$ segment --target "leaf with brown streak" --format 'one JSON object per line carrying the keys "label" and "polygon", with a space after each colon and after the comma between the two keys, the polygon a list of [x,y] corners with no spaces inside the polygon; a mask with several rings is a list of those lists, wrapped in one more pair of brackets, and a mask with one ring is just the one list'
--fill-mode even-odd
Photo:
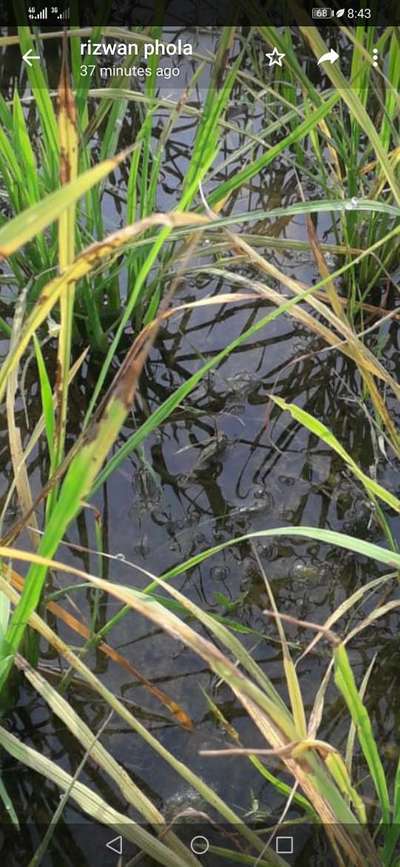
{"label": "leaf with brown streak", "polygon": [[[189,731],[193,731],[193,722],[184,709],[161,689],[150,682],[130,661],[103,640],[97,646],[102,653],[125,670],[136,680],[156,699],[166,707],[182,728]],[[90,640],[91,636],[89,629],[84,623],[65,610],[61,605],[51,601],[46,603],[47,610],[56,616],[58,620],[63,621],[72,630],[86,640]],[[24,578],[14,571],[10,569],[10,579],[12,586],[21,592],[24,586]]]}
{"label": "leaf with brown streak", "polygon": [[343,319],[344,315],[343,311],[343,307],[338,296],[336,288],[332,279],[328,279],[330,275],[329,269],[326,262],[325,257],[320,245],[313,221],[309,213],[306,218],[307,232],[313,256],[319,272],[322,279],[327,279],[326,292],[333,310],[338,318]]}
{"label": "leaf with brown streak", "polygon": [[[51,468],[51,475],[63,460],[68,408],[68,380],[71,360],[75,291],[75,283],[71,282],[67,291],[60,296],[60,328],[58,337],[57,370],[55,386],[56,403],[55,414],[55,443]],[[75,180],[78,173],[78,137],[74,96],[71,88],[68,58],[68,40],[64,36],[62,52],[62,62],[58,93],[58,124],[60,148],[60,181],[63,186]],[[76,202],[73,202],[61,212],[58,224],[59,272],[63,273],[74,261],[75,253],[75,236]],[[57,486],[53,486],[47,504],[47,515],[51,514],[57,495]]]}

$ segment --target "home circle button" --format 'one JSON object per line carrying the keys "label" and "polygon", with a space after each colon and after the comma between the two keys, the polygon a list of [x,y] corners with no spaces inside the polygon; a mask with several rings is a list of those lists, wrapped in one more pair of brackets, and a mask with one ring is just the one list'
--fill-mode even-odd
{"label": "home circle button", "polygon": [[203,855],[207,853],[209,849],[210,845],[209,841],[206,837],[201,835],[196,835],[198,836],[193,837],[190,843],[190,847],[192,851],[195,855]]}

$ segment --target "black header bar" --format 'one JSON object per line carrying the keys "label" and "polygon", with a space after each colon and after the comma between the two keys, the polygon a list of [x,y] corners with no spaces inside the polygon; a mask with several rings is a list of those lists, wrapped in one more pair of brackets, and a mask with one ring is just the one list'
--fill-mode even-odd
{"label": "black header bar", "polygon": [[56,28],[63,26],[87,27],[99,24],[119,27],[148,27],[157,25],[181,27],[239,25],[310,26],[342,26],[353,27],[358,25],[383,27],[400,24],[400,3],[396,0],[379,0],[347,2],[345,10],[338,0],[324,4],[317,0],[220,0],[132,0],[51,0],[0,0],[0,26],[25,25]]}

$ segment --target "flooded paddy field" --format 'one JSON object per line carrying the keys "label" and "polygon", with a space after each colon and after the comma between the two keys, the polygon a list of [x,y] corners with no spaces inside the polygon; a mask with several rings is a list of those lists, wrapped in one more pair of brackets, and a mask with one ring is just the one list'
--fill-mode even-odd
{"label": "flooded paddy field", "polygon": [[[310,238],[309,214],[289,210],[303,200],[321,202],[327,193],[309,140],[302,153],[289,147],[234,192],[221,215],[238,221],[194,236],[195,227],[168,241],[147,274],[148,293],[123,328],[100,394],[105,394],[146,320],[147,303],[175,286],[171,305],[179,310],[161,320],[142,370],[137,394],[109,452],[114,455],[144,425],[150,431],[103,482],[92,490],[57,546],[57,560],[82,571],[81,578],[51,568],[40,611],[57,634],[175,760],[190,768],[251,828],[274,828],[288,799],[247,755],[207,756],[203,752],[241,746],[261,749],[266,743],[236,691],[181,639],[136,610],[118,618],[122,600],[88,583],[84,573],[145,593],[154,578],[178,570],[168,581],[191,602],[230,630],[290,707],[287,677],[282,664],[282,637],[271,607],[281,613],[307,717],[316,713],[316,699],[333,656],[329,642],[322,640],[302,659],[313,635],[306,623],[321,624],[341,608],[335,631],[341,638],[354,631],[348,650],[355,681],[367,688],[367,707],[386,773],[393,775],[399,753],[398,650],[398,612],[394,603],[384,616],[358,628],[373,610],[398,599],[397,572],[359,552],[305,536],[260,534],[280,528],[306,527],[341,533],[385,548],[398,537],[399,516],[388,502],[377,502],[359,479],[363,473],[397,497],[400,486],[399,457],[368,393],[364,369],[341,351],[342,334],[328,347],[319,325],[326,325],[325,313],[304,302],[303,309],[319,323],[313,330],[288,310],[246,338],[207,371],[157,426],[148,422],[199,369],[276,308],[270,292],[278,292],[282,303],[293,297],[290,280],[303,292],[324,278]],[[43,635],[31,656],[42,679],[60,693],[123,770],[175,829],[189,820],[202,829],[216,821],[213,806],[96,692]],[[249,131],[255,140],[250,156],[254,160],[280,140],[282,104],[242,81],[235,83],[226,108],[216,161],[200,185],[195,207],[210,201],[217,184],[230,180],[248,164]],[[82,760],[82,745],[33,683],[15,676],[10,679],[3,720],[8,732],[73,776]],[[5,753],[1,774],[11,802],[24,821],[16,850],[4,834],[10,865],[27,865],[61,799],[57,784]],[[346,320],[394,380],[398,380],[398,318],[390,314],[397,305],[398,263],[391,261],[356,319]],[[182,112],[166,140],[152,211],[165,214],[177,207],[199,131],[199,118]],[[109,343],[118,324],[110,286],[116,281],[122,312],[154,236],[148,234],[127,258],[114,259],[102,284],[91,276],[90,291],[103,301],[102,326]],[[52,865],[93,864],[86,813],[71,801],[64,806],[53,848],[40,863]],[[105,356],[91,344],[69,388],[65,446],[68,453],[80,435]],[[25,448],[43,414],[35,351],[30,346],[21,362],[14,414]],[[117,232],[130,222],[130,169],[124,162],[104,180],[100,197],[104,235]],[[344,754],[349,748],[349,709],[331,679],[321,694],[319,738]],[[79,781],[132,821],[144,821],[139,811],[90,754],[79,770]],[[312,212],[312,225],[332,273],[347,261],[339,224],[342,214],[334,209]],[[131,144],[145,117],[142,107],[129,99],[115,120],[115,152]],[[326,441],[275,403],[275,396],[301,408],[324,425],[354,461],[360,474]],[[49,451],[40,437],[26,459],[33,501],[49,479]],[[9,444],[10,421],[6,411],[1,417],[1,505],[5,506],[14,472]],[[54,308],[40,331],[44,363],[49,372],[56,370],[59,315]],[[2,263],[2,318],[12,323],[22,275]],[[152,595],[208,641],[216,640],[209,627],[160,588]],[[357,740],[352,754],[352,771],[377,823],[376,793],[365,771],[365,758]],[[43,500],[35,511],[37,522],[27,521],[13,543],[23,550],[47,530]],[[147,158],[150,167],[172,113],[154,106]],[[324,841],[312,856],[306,829],[299,840],[297,864],[328,863]],[[71,361],[76,361],[87,344],[86,317],[78,286],[78,316]],[[2,517],[2,534],[6,541],[22,512],[16,491]],[[90,638],[100,633],[112,652],[93,642],[83,650],[86,636],[70,629],[74,616],[83,622]],[[89,146],[94,163],[103,158],[104,125],[99,124]],[[381,391],[393,426],[398,425],[398,405],[386,383]],[[349,606],[345,602],[366,584],[390,572],[390,577]],[[277,754],[264,762],[269,771],[289,783]],[[203,87],[192,94],[187,105],[200,111],[208,94]],[[350,305],[346,275],[335,280],[338,295]],[[34,111],[26,101],[26,126],[35,140]],[[301,807],[294,802],[288,809],[289,819],[300,824]],[[248,53],[244,70],[249,77],[258,75]],[[171,89],[160,96],[176,104],[180,95]],[[368,215],[356,206],[353,213],[368,226]],[[255,252],[253,257],[237,244],[237,235]],[[201,552],[215,548],[210,558],[192,562]],[[10,352],[10,341],[3,335],[3,359]],[[26,564],[11,565],[26,577]],[[62,604],[65,617],[48,607]],[[8,210],[7,194],[2,195],[1,208]],[[212,39],[201,51],[217,49]],[[141,863],[156,864],[147,853]],[[397,223],[387,217],[387,232]],[[35,302],[27,296],[27,314]]]}

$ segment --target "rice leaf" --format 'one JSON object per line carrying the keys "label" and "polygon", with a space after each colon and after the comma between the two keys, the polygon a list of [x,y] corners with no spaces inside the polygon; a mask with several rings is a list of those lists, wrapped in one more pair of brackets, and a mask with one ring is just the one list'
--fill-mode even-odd
{"label": "rice leaf", "polygon": [[188,867],[188,860],[169,848],[150,834],[146,829],[112,807],[91,789],[78,781],[73,781],[72,777],[55,763],[34,749],[21,742],[11,733],[0,727],[0,744],[7,753],[34,771],[49,779],[59,787],[61,791],[65,791],[70,787],[70,797],[89,817],[122,835],[128,840],[135,844],[157,862],[167,867]]}
{"label": "rice leaf", "polygon": [[335,682],[345,701],[357,730],[358,738],[374,784],[381,806],[383,823],[390,825],[390,801],[384,769],[379,754],[373,731],[371,721],[367,709],[360,696],[355,681],[354,676],[345,647],[341,644],[334,649],[335,669]]}
{"label": "rice leaf", "polygon": [[397,512],[400,512],[400,500],[393,495],[373,479],[363,472],[357,464],[340,443],[331,431],[321,422],[305,410],[299,407],[295,404],[289,404],[285,400],[270,394],[269,398],[283,410],[288,411],[292,417],[318,437],[331,448],[338,453],[350,468],[355,476],[361,481],[369,495],[381,499]]}
{"label": "rice leaf", "polygon": [[53,222],[58,219],[64,210],[72,205],[97,183],[105,177],[122,161],[128,156],[132,149],[128,148],[116,157],[104,161],[85,172],[58,190],[49,194],[0,228],[0,260],[6,258],[15,252]]}

